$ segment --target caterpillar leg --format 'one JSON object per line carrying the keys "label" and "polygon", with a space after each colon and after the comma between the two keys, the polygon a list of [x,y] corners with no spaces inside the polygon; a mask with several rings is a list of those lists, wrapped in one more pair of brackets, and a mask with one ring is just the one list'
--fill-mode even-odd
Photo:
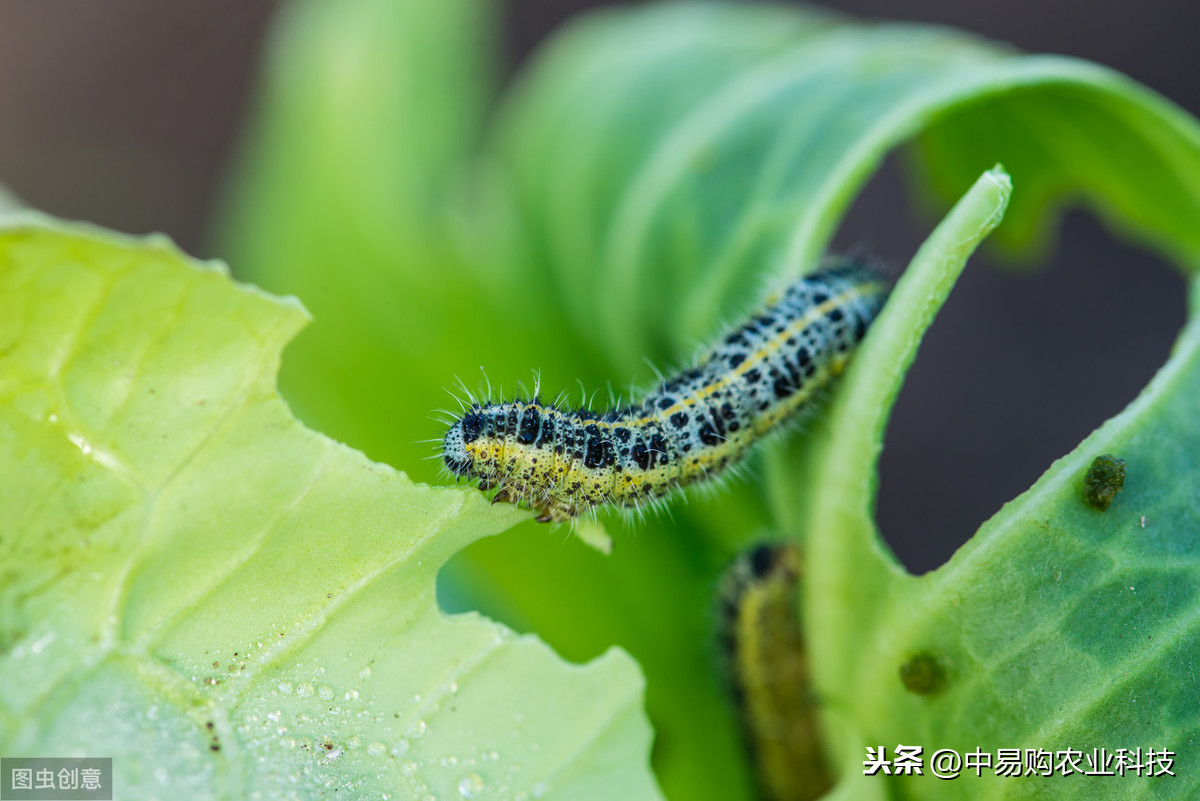
{"label": "caterpillar leg", "polygon": [[[577,516],[578,512],[569,508],[551,505],[543,507],[537,510],[539,512],[535,520],[540,523],[556,523],[569,522]],[[523,500],[518,493],[513,493],[509,487],[501,487],[491,499],[491,504],[505,503],[518,504]]]}
{"label": "caterpillar leg", "polygon": [[540,509],[538,515],[535,520],[541,523],[559,523],[568,522],[574,519],[579,512],[570,508],[552,505]]}

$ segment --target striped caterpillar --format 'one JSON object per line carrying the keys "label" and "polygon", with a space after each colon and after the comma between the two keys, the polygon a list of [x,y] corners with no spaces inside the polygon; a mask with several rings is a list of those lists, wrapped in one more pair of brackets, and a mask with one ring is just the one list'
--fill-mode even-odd
{"label": "striped caterpillar", "polygon": [[762,544],[739,555],[720,577],[717,610],[717,636],[728,682],[741,718],[743,733],[763,797],[772,801],[805,801],[822,797],[832,785],[817,729],[818,710],[813,691],[798,602],[798,590],[803,571],[802,553],[796,544]]}
{"label": "striped caterpillar", "polygon": [[481,490],[498,489],[493,502],[525,503],[535,509],[541,522],[564,522],[605,504],[633,507],[655,501],[676,488],[707,480],[739,460],[753,444],[805,406],[842,369],[886,299],[890,285],[860,263],[846,262],[795,281],[778,298],[728,334],[691,368],[665,381],[639,403],[599,414],[586,410],[568,410],[534,400],[472,405],[450,428],[443,439],[443,460],[451,474],[477,479]]}

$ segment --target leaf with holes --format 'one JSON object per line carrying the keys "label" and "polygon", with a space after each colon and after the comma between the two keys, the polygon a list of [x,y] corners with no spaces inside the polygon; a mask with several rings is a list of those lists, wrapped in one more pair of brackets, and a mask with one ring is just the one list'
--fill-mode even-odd
{"label": "leaf with holes", "polygon": [[[1200,138],[1195,121],[1153,93],[1101,67],[1070,59],[1027,55],[939,27],[862,24],[809,10],[744,3],[674,3],[605,11],[571,26],[546,47],[501,101],[478,161],[466,132],[484,104],[460,66],[485,58],[468,25],[445,26],[442,50],[418,51],[406,38],[417,26],[350,18],[315,1],[283,28],[247,170],[231,212],[228,242],[257,280],[312,300],[333,321],[304,342],[287,387],[304,412],[373,454],[418,472],[425,452],[397,422],[422,419],[459,375],[473,388],[481,363],[495,385],[511,388],[540,367],[546,391],[652,381],[645,357],[664,368],[686,363],[694,348],[757,300],[766,281],[801,274],[819,260],[850,201],[889,151],[900,147],[926,195],[954,199],[994,163],[1004,163],[1016,186],[995,239],[1020,253],[1045,242],[1068,198],[1191,271],[1200,253]],[[628,530],[613,520],[616,548],[608,561],[572,543],[553,550],[532,526],[471,547],[458,564],[461,593],[541,635],[570,658],[591,657],[615,641],[635,655],[648,675],[647,704],[661,739],[655,763],[666,790],[680,798],[749,798],[754,783],[712,660],[708,611],[714,578],[732,553],[761,536],[803,541],[807,547],[806,630],[830,754],[846,795],[889,794],[898,797],[1196,795],[1195,773],[1165,778],[1038,780],[863,777],[864,745],[924,744],[927,748],[1168,748],[1185,764],[1196,760],[1195,617],[1198,438],[1194,322],[1184,332],[1171,361],[1137,401],[998,514],[948,566],[918,579],[904,573],[882,545],[872,519],[876,462],[887,415],[919,340],[1001,200],[985,181],[921,251],[840,388],[807,432],[767,449],[744,480]],[[1079,487],[1091,459],[1108,450],[1127,462],[1126,489],[1105,513],[1084,505]],[[462,115],[446,114],[446,92],[423,109],[410,84],[419,73],[464,98]],[[912,693],[900,677],[905,665],[938,674],[939,693]],[[406,123],[425,115],[447,134],[424,147]],[[414,199],[431,216],[419,230],[392,222]],[[394,60],[422,51],[430,57],[425,71],[393,69]],[[345,59],[344,41],[370,42],[361,59]]]}
{"label": "leaf with holes", "polygon": [[424,486],[300,425],[280,399],[273,384],[281,350],[307,320],[300,305],[232,284],[220,265],[194,265],[163,241],[140,241],[41,221],[8,223],[0,232],[0,706],[0,749],[8,756],[112,756],[118,798],[148,798],[164,792],[190,799],[301,798],[415,798],[425,796],[584,798],[614,791],[632,799],[658,796],[647,762],[649,729],[641,709],[641,675],[629,657],[616,649],[582,668],[565,665],[541,643],[471,614],[446,618],[434,603],[435,574],[453,552],[516,521],[519,513],[491,510],[477,494]]}

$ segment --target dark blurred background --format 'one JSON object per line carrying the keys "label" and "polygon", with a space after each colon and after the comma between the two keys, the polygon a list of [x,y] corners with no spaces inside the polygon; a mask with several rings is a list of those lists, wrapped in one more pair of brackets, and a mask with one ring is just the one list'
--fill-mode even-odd
{"label": "dark blurred background", "polygon": [[[909,568],[919,573],[939,565],[1006,501],[1028,487],[1049,464],[1131,400],[1163,362],[1184,318],[1183,282],[1156,259],[1114,241],[1090,216],[1068,214],[1056,249],[1034,271],[995,267],[985,255],[972,263],[925,342],[895,411],[883,457],[879,509],[883,533]],[[6,0],[0,4],[0,182],[37,209],[130,232],[165,231],[196,256],[218,256],[204,235],[253,90],[260,52],[276,0]],[[1194,113],[1200,112],[1199,4],[1175,0],[1099,3],[1089,0],[989,0],[964,3],[959,0],[839,0],[826,5],[854,15],[946,24],[1014,44],[1029,52],[1054,52],[1092,59],[1126,73]],[[934,221],[910,209],[897,166],[889,162],[856,204],[836,240],[839,247],[869,252],[894,265],[903,265]],[[508,69],[516,69],[546,35],[569,17],[603,2],[510,0],[504,8]]]}

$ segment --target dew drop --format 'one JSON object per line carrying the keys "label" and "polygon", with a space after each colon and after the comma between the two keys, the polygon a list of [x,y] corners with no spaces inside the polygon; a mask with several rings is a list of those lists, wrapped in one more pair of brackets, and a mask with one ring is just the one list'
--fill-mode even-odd
{"label": "dew drop", "polygon": [[417,763],[411,760],[406,760],[399,766],[402,773],[407,776],[411,776],[415,775],[418,769]]}
{"label": "dew drop", "polygon": [[359,678],[365,680],[370,678],[372,674],[372,670],[368,665],[361,670],[359,674]]}
{"label": "dew drop", "polygon": [[293,687],[292,683],[285,681],[278,683],[278,691],[283,694],[287,695],[293,693]]}
{"label": "dew drop", "polygon": [[72,433],[68,435],[68,439],[85,455],[90,455],[92,452],[92,447],[81,434]]}
{"label": "dew drop", "polygon": [[466,775],[461,778],[458,784],[458,791],[461,796],[468,799],[477,797],[484,790],[484,782],[478,774],[472,773]]}
{"label": "dew drop", "polygon": [[448,755],[441,758],[441,765],[448,768],[456,766],[458,763],[458,758],[453,755]]}
{"label": "dew drop", "polygon": [[368,755],[376,757],[383,756],[386,752],[386,746],[381,742],[373,742],[368,745],[366,750]]}
{"label": "dew drop", "polygon": [[408,752],[410,748],[410,744],[408,740],[402,738],[393,744],[391,751],[394,756],[402,756]]}
{"label": "dew drop", "polygon": [[296,690],[297,694],[302,697],[311,697],[314,691],[312,683],[304,682],[297,685]]}
{"label": "dew drop", "polygon": [[419,719],[412,722],[408,728],[407,733],[410,738],[417,739],[423,737],[427,729],[427,723],[423,720]]}
{"label": "dew drop", "polygon": [[357,750],[361,746],[361,742],[360,738],[356,736],[351,736],[346,742],[347,748],[351,750]]}
{"label": "dew drop", "polygon": [[320,685],[317,690],[318,696],[323,700],[331,700],[333,697],[333,689],[328,685]]}

